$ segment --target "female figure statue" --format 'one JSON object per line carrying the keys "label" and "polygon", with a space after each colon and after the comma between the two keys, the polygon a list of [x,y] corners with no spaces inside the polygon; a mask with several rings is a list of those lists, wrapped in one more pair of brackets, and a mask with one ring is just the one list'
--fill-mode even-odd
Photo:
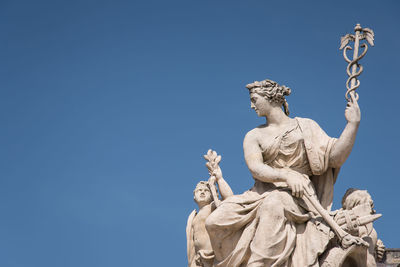
{"label": "female figure statue", "polygon": [[288,107],[285,97],[289,95],[291,90],[270,80],[259,81],[246,85],[249,90],[251,105],[258,115],[266,118],[266,123],[257,127],[246,134],[243,146],[246,163],[255,181],[254,187],[242,194],[229,197],[207,218],[206,225],[215,255],[215,267],[235,267],[246,266],[250,267],[281,266],[301,267],[310,266],[319,266],[318,257],[326,248],[332,233],[329,228],[303,195],[305,186],[313,190],[323,208],[330,212],[333,196],[333,187],[340,167],[348,157],[353,146],[360,120],[360,112],[356,99],[348,103],[345,112],[347,124],[339,139],[331,138],[313,120],[301,118],[290,118]]}

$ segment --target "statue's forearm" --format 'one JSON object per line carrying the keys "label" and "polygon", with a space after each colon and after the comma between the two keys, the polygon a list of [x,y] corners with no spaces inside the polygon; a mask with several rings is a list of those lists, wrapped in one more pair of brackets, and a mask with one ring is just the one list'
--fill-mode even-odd
{"label": "statue's forearm", "polygon": [[332,167],[340,167],[346,160],[350,154],[354,144],[359,125],[359,122],[348,122],[340,137],[336,142],[333,147],[331,151],[329,161],[329,165]]}
{"label": "statue's forearm", "polygon": [[233,195],[233,192],[228,183],[222,178],[221,177],[218,181],[218,185],[219,189],[222,199],[223,200],[227,198],[228,197]]}
{"label": "statue's forearm", "polygon": [[259,180],[263,182],[273,183],[274,182],[282,182],[286,181],[283,169],[276,169],[269,166],[263,163],[257,163],[250,166],[249,167],[250,171],[255,179]]}

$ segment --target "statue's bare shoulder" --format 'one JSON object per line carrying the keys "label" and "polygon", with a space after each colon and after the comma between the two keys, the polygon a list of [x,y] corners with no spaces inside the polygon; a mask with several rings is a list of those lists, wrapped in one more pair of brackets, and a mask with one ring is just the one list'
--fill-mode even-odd
{"label": "statue's bare shoulder", "polygon": [[262,124],[246,133],[245,137],[244,138],[244,142],[251,142],[258,141],[261,135],[265,134],[264,132],[268,131],[268,127],[264,124]]}

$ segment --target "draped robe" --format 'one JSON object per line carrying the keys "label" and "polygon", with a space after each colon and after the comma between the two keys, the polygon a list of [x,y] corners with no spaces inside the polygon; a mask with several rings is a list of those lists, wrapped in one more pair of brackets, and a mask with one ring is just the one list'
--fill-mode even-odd
{"label": "draped robe", "polygon": [[[305,200],[293,197],[287,187],[282,183],[266,183],[255,179],[255,184],[251,189],[240,195],[235,195],[228,198],[207,218],[206,225],[215,254],[214,267],[243,267],[283,266],[292,267],[319,266],[318,257],[325,249],[330,239],[330,229],[312,207]],[[333,188],[339,169],[333,169],[328,166],[330,152],[336,140],[335,138],[330,138],[312,119],[296,118],[297,124],[286,132],[274,138],[270,146],[262,149],[264,163],[274,168],[289,168],[309,176],[310,185],[315,192],[322,206],[329,211],[331,207],[333,198]]]}

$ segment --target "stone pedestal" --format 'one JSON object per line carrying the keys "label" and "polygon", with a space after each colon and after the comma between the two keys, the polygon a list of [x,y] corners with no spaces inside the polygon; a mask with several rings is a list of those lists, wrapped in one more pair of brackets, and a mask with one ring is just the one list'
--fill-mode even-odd
{"label": "stone pedestal", "polygon": [[383,261],[383,262],[377,264],[377,267],[400,267],[400,248],[396,248],[398,249],[386,249],[385,254]]}

